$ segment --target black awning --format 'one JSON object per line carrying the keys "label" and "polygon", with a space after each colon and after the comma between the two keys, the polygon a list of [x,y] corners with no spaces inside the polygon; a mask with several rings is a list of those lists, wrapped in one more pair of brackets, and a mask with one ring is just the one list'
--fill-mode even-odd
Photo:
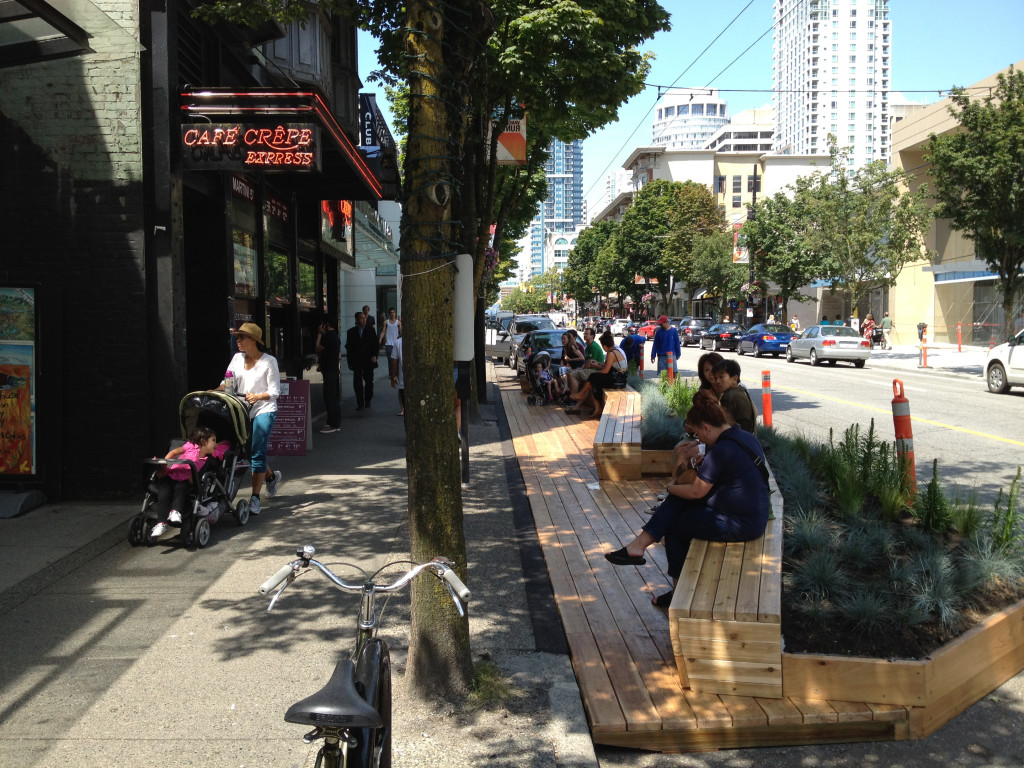
{"label": "black awning", "polygon": [[188,123],[222,123],[234,121],[244,125],[266,125],[278,122],[314,123],[320,127],[323,138],[323,151],[319,157],[319,171],[314,173],[264,168],[251,168],[289,175],[290,186],[302,197],[317,200],[380,200],[383,196],[383,185],[367,164],[359,150],[342,129],[322,97],[316,91],[289,91],[277,89],[256,89],[198,88],[181,93],[181,107],[183,120]]}

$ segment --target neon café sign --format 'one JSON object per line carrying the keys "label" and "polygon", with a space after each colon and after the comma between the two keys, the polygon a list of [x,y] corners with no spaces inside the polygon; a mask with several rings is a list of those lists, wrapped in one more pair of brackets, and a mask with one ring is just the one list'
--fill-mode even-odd
{"label": "neon caf\u00e9 sign", "polygon": [[290,123],[270,125],[192,123],[182,125],[181,132],[183,163],[186,168],[200,170],[320,171],[321,144],[318,125],[308,123]]}

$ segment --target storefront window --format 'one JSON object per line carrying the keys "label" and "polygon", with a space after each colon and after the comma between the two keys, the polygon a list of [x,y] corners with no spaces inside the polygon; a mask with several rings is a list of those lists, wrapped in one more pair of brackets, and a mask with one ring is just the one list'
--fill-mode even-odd
{"label": "storefront window", "polygon": [[256,257],[255,238],[253,234],[234,226],[232,231],[234,266],[235,296],[256,297],[258,289],[256,267]]}
{"label": "storefront window", "polygon": [[272,245],[267,250],[265,262],[266,270],[267,302],[269,306],[280,307],[291,303],[291,290],[288,269],[288,255],[282,250]]}
{"label": "storefront window", "polygon": [[300,260],[298,276],[299,282],[297,294],[300,310],[312,309],[316,307],[317,292],[316,275],[315,265]]}

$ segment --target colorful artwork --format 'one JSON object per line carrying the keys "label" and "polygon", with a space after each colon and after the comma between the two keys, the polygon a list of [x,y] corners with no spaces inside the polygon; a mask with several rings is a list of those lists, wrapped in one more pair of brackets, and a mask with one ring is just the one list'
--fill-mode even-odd
{"label": "colorful artwork", "polygon": [[32,288],[5,288],[0,288],[0,475],[30,475],[35,473],[35,421],[34,417],[36,320],[35,313],[35,294]]}

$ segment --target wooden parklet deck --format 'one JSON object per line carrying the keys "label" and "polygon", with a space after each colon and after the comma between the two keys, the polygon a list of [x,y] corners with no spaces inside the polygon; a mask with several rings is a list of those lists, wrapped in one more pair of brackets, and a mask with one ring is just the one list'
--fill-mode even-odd
{"label": "wooden parklet deck", "polygon": [[664,550],[658,545],[647,550],[648,565],[638,568],[613,566],[602,557],[605,551],[617,549],[633,538],[648,517],[642,513],[656,502],[656,494],[665,486],[662,478],[612,482],[598,480],[592,451],[598,420],[582,420],[554,407],[529,406],[514,379],[503,378],[499,385],[515,448],[595,743],[660,751],[908,738],[908,708],[895,705],[697,693],[682,687],[674,659],[667,612],[652,606],[651,596],[671,587]]}

